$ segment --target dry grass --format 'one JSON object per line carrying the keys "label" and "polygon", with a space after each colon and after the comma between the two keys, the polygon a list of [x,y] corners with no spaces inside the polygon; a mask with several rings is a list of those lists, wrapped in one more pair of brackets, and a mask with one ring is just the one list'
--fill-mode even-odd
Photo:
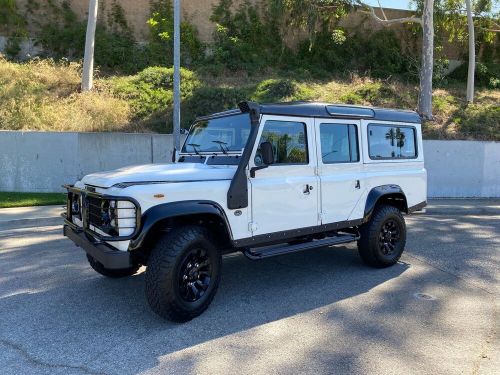
{"label": "dry grass", "polygon": [[0,60],[0,129],[13,130],[72,131],[117,131],[125,129],[129,126],[131,115],[129,104],[124,100],[112,96],[107,90],[99,89],[100,83],[98,79],[96,83],[98,90],[91,93],[79,93],[80,79],[80,66],[76,64],[63,65],[57,64],[50,60],[35,60],[28,63],[20,64],[12,63],[5,60]]}

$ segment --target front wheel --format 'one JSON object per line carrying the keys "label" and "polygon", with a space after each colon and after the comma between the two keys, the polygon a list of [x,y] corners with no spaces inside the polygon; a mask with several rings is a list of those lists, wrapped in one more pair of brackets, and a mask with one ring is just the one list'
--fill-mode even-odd
{"label": "front wheel", "polygon": [[358,250],[363,262],[370,266],[380,268],[391,266],[399,260],[404,250],[406,242],[406,228],[405,221],[400,211],[395,207],[387,205],[379,205],[375,210],[369,222],[362,225],[360,229],[360,238],[358,241]]}
{"label": "front wheel", "polygon": [[149,304],[153,311],[163,318],[179,322],[186,322],[199,315],[206,310],[214,297],[220,280],[221,254],[209,239],[209,234],[204,228],[196,226],[185,226],[176,229],[162,237],[153,248],[149,259],[145,277],[146,295]]}

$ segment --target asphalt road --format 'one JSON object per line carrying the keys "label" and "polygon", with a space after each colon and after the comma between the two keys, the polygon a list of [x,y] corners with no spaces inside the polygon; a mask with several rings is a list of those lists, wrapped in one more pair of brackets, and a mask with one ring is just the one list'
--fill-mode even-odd
{"label": "asphalt road", "polygon": [[186,324],[176,324],[161,320],[149,310],[143,293],[144,273],[120,281],[107,279],[93,272],[87,264],[84,253],[61,235],[61,228],[49,220],[46,227],[39,219],[30,224],[0,226],[0,374],[180,374],[189,373],[212,374],[480,374],[498,374],[500,370],[499,312],[500,280],[500,201],[436,201],[425,214],[407,217],[409,234],[407,250],[399,264],[384,270],[369,269],[361,263],[353,246],[344,246],[288,255],[257,262],[250,261],[240,255],[224,258],[221,287],[211,307],[200,317]]}

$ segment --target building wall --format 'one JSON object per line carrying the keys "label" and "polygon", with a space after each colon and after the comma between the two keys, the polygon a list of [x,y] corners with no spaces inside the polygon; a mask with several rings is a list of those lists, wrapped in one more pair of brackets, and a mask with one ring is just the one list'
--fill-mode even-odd
{"label": "building wall", "polygon": [[[129,165],[151,163],[165,163],[171,161],[172,145],[172,135],[112,133],[73,133],[0,131],[0,191],[50,192],[61,191],[61,184],[73,183],[88,173],[113,169]],[[428,197],[500,197],[500,143],[472,141],[424,141],[425,164],[428,172]]]}

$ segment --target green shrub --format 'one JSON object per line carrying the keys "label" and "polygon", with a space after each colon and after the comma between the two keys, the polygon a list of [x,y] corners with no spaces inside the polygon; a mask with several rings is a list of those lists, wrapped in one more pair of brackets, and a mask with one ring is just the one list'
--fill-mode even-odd
{"label": "green shrub", "polygon": [[[173,16],[170,1],[160,1],[152,3],[152,14],[148,22],[150,30],[150,39],[148,44],[139,44],[134,39],[132,30],[127,24],[123,10],[116,1],[111,4],[111,10],[108,16],[107,22],[98,24],[95,37],[95,64],[106,71],[115,71],[128,74],[132,74],[142,70],[149,66],[164,66],[171,65],[173,58]],[[77,16],[72,10],[68,1],[63,1],[60,6],[51,2],[47,5],[50,10],[50,20],[41,27],[39,42],[50,55],[57,58],[83,59],[86,28],[86,23],[78,20]],[[196,29],[188,23],[183,22],[181,26],[181,50],[182,62],[183,66],[189,66],[202,59],[203,55],[203,46],[197,37]]]}
{"label": "green shrub", "polygon": [[[112,81],[112,89],[115,94],[130,101],[135,119],[156,119],[165,115],[164,113],[170,111],[173,103],[173,68],[157,67],[150,67],[137,74],[136,76],[116,78]],[[194,91],[201,85],[194,72],[181,68],[181,98],[184,100],[192,96]]]}
{"label": "green shrub", "polygon": [[358,94],[354,92],[350,92],[343,94],[340,98],[341,103],[357,105],[358,104],[363,104],[364,102],[363,98]]}
{"label": "green shrub", "polygon": [[305,86],[300,85],[296,82],[288,79],[268,79],[270,80],[265,80],[258,84],[255,89],[250,98],[252,100],[263,103],[268,102],[299,101],[311,99],[313,95],[311,91]]}
{"label": "green shrub", "polygon": [[402,46],[396,34],[391,30],[384,29],[373,33],[367,37],[355,33],[339,40],[333,36],[327,24],[317,33],[312,44],[308,41],[304,41],[299,45],[298,58],[300,64],[322,69],[339,74],[354,71],[368,71],[372,77],[386,78],[392,75],[399,75],[407,73],[409,68],[409,61],[402,52]]}
{"label": "green shrub", "polygon": [[[475,85],[479,87],[487,87],[495,89],[500,87],[500,69],[499,64],[490,64],[476,63],[475,78]],[[449,78],[462,82],[466,82],[468,74],[468,63],[463,63],[450,74]]]}
{"label": "green shrub", "polygon": [[192,124],[196,117],[231,109],[236,108],[238,103],[247,99],[248,97],[248,90],[240,88],[232,88],[210,87],[204,86],[194,91],[192,96],[190,97],[182,103],[182,110],[183,116],[181,120],[183,127],[187,128]]}
{"label": "green shrub", "polygon": [[[173,58],[174,22],[172,2],[170,1],[151,1],[151,16],[147,23],[149,27],[150,35],[149,42],[145,51],[150,65],[171,65]],[[199,41],[197,29],[192,25],[186,22],[181,22],[181,63],[185,66],[189,67],[202,60],[204,56],[204,45]]]}
{"label": "green shrub", "polygon": [[294,96],[297,92],[297,85],[293,81],[285,79],[270,79],[262,82],[257,86],[255,91],[251,99],[260,102],[266,102],[281,101],[287,98]]}
{"label": "green shrub", "polygon": [[233,6],[233,0],[221,0],[219,4],[214,7],[213,13],[210,19],[215,23],[214,42],[207,60],[216,67],[223,66],[230,70],[246,70],[252,72],[270,66],[277,66],[281,61],[285,48],[277,24],[273,18],[273,13],[267,8],[261,11],[255,6],[245,2],[233,13],[231,10]]}
{"label": "green shrub", "polygon": [[[113,71],[117,70],[127,73],[133,73],[147,66],[148,61],[142,47],[134,41],[132,32],[119,12],[115,9],[116,17],[108,19],[108,29],[102,24],[97,25],[95,37],[95,64],[103,69]],[[50,55],[57,58],[82,59],[84,54],[86,27],[86,23],[79,20],[71,8],[69,2],[65,1],[59,6],[50,2],[51,20],[43,25],[38,39],[41,44]]]}
{"label": "green shrub", "polygon": [[461,110],[457,119],[459,131],[467,135],[471,138],[476,139],[489,139],[500,140],[500,106],[496,105],[485,105],[471,104]]}
{"label": "green shrub", "polygon": [[5,55],[11,58],[16,58],[21,50],[21,41],[27,37],[27,21],[19,12],[19,10],[15,0],[0,0],[0,33],[8,37],[4,50]]}

